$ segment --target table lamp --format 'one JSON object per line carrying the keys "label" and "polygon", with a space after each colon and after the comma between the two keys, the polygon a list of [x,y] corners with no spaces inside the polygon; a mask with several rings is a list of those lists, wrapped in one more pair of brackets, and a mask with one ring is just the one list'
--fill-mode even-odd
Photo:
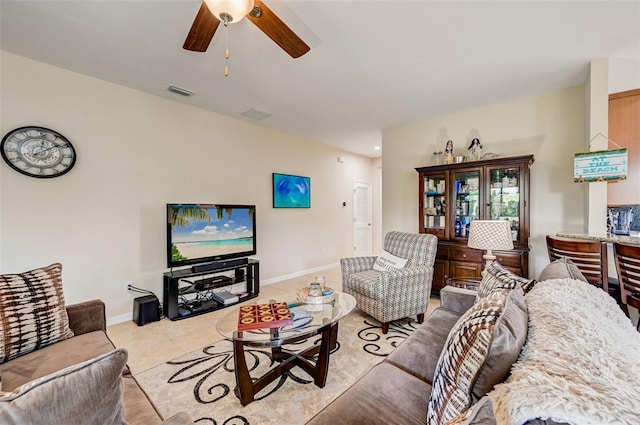
{"label": "table lamp", "polygon": [[505,220],[474,220],[470,222],[470,227],[468,239],[468,247],[487,251],[483,256],[486,261],[486,268],[497,258],[492,254],[492,250],[506,250],[513,249],[513,243],[511,237],[510,221]]}

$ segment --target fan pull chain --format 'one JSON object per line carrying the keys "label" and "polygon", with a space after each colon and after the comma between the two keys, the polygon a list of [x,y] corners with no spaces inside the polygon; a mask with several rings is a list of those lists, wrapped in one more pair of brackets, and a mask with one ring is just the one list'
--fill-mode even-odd
{"label": "fan pull chain", "polygon": [[[228,62],[230,56],[230,52],[228,48],[226,48],[225,53],[225,57],[226,63],[229,63]],[[229,70],[227,65],[225,63],[224,73],[225,77],[228,77],[229,73]]]}
{"label": "fan pull chain", "polygon": [[229,22],[228,19],[224,19],[223,24],[224,22],[225,30],[225,62],[224,73],[225,77],[229,77],[229,70],[228,66],[230,55],[230,51],[228,47],[228,26]]}

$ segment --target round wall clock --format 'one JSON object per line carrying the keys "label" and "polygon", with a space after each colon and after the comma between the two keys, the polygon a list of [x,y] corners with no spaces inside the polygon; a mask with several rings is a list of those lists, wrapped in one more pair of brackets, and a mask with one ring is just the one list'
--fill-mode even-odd
{"label": "round wall clock", "polygon": [[56,131],[41,127],[29,126],[15,129],[5,135],[0,145],[0,153],[7,164],[15,170],[28,176],[39,178],[51,178],[60,176],[70,171],[76,161],[76,152],[70,141]]}

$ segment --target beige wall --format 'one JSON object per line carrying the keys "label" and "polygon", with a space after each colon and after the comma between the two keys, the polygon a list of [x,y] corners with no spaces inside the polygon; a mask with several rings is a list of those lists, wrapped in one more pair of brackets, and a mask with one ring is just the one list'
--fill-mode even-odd
{"label": "beige wall", "polygon": [[531,172],[531,237],[530,276],[535,277],[548,262],[544,236],[562,230],[582,232],[584,222],[585,186],[573,183],[573,154],[585,150],[585,86],[577,86],[564,90],[551,92],[461,112],[385,131],[383,135],[383,233],[393,229],[411,231],[418,231],[418,181],[415,167],[431,165],[431,153],[436,150],[443,150],[447,139],[453,140],[455,149],[465,152],[470,139],[477,135],[483,144],[485,152],[498,153],[503,157],[527,154],[535,154],[535,160]]}
{"label": "beige wall", "polygon": [[[161,296],[162,274],[166,270],[165,247],[165,204],[172,202],[195,202],[256,204],[258,257],[261,261],[261,278],[266,283],[335,265],[341,257],[350,255],[352,243],[352,205],[342,208],[342,200],[352,200],[353,181],[371,182],[374,190],[378,190],[374,161],[314,142],[160,98],[6,53],[1,51],[1,131],[3,135],[19,126],[36,125],[51,128],[66,136],[77,149],[78,161],[71,173],[54,179],[35,179],[21,175],[4,164],[0,166],[0,273],[15,273],[55,262],[63,263],[64,292],[69,303],[101,297],[107,304],[107,313],[112,322],[131,316],[133,295],[124,292],[124,282],[130,281]],[[312,200],[310,209],[272,209],[271,176],[272,171],[311,176]]]}
{"label": "beige wall", "polygon": [[[601,58],[591,61],[585,87],[585,95],[586,135],[584,147],[580,152],[607,150],[609,145],[606,136],[608,134],[608,102],[609,68],[608,59]],[[585,208],[586,214],[583,232],[593,234],[605,234],[607,230],[606,226],[607,218],[607,182],[592,182],[586,184],[587,195],[585,201]]]}

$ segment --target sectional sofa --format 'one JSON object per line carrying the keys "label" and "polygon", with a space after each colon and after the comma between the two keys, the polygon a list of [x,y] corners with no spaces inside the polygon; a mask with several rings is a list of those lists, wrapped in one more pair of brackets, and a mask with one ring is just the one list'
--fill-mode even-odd
{"label": "sectional sofa", "polygon": [[[562,259],[545,267],[537,282],[516,277],[496,263],[486,270],[478,292],[448,286],[441,291],[441,304],[418,329],[391,354],[309,421],[308,425],[363,424],[491,425],[498,424],[557,425],[637,424],[640,417],[640,367],[640,335],[609,294],[588,284],[572,262]],[[127,351],[115,348],[105,333],[104,303],[96,300],[65,307],[61,285],[61,266],[56,264],[22,274],[0,276],[0,409],[0,424],[46,423],[155,424],[173,425],[195,423],[184,411],[164,420],[126,367]]]}
{"label": "sectional sofa", "polygon": [[639,424],[640,416],[640,335],[612,298],[602,290],[589,285],[576,267],[564,258],[546,266],[537,282],[516,277],[496,263],[486,269],[478,293],[466,289],[447,287],[441,291],[441,304],[419,328],[390,355],[310,420],[308,425],[361,424],[424,424],[433,425],[484,424],[581,424]]}
{"label": "sectional sofa", "polygon": [[16,275],[0,275],[0,424],[96,424],[185,425],[194,423],[187,413],[182,412],[164,420],[126,366],[127,352],[123,349],[116,349],[106,334],[105,304],[98,300],[65,306],[62,291],[60,263]]}

